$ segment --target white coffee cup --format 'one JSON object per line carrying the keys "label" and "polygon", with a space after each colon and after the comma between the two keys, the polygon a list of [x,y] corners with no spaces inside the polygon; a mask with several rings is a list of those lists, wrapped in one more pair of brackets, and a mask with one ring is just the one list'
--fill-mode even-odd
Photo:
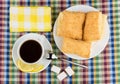
{"label": "white coffee cup", "polygon": [[[23,39],[19,44],[17,51],[18,58],[23,62],[29,64],[36,64],[40,62],[41,59],[42,61],[42,59],[44,55],[45,50],[43,45],[44,39],[38,38],[37,39],[34,35],[36,34],[34,34],[32,35],[28,37],[28,36],[23,38]],[[38,59],[34,62],[28,62],[23,59],[20,53],[20,50],[23,45],[27,42],[29,41],[34,41],[40,45],[41,47],[42,53],[41,51],[41,56],[39,58],[39,59]],[[33,52],[36,51],[35,49]],[[32,57],[33,59],[35,58],[33,57]],[[42,36],[42,35],[41,34],[41,36]],[[24,56],[25,56],[25,55],[24,54]],[[28,57],[29,57],[29,56],[28,55]]]}

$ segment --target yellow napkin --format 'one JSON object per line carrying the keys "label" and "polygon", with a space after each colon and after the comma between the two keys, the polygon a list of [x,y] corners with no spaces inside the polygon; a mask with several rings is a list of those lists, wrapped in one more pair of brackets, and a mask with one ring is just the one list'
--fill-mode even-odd
{"label": "yellow napkin", "polygon": [[46,32],[51,30],[51,8],[49,7],[10,7],[10,32],[21,32],[28,31],[32,31],[36,32],[37,31],[43,31],[41,32],[45,31]]}

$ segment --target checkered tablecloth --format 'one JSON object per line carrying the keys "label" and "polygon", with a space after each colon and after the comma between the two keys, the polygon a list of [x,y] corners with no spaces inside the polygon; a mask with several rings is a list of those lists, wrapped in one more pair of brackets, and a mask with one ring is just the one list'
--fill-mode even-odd
{"label": "checkered tablecloth", "polygon": [[[120,0],[65,0],[16,0],[0,0],[0,84],[73,84],[120,84],[120,36]],[[26,33],[10,33],[9,24],[9,7],[12,6],[51,6],[52,10],[52,25],[53,25],[57,17],[59,12],[73,5],[80,5],[78,4],[83,4],[92,6],[98,9],[103,12],[103,13],[108,14],[108,20],[110,28],[110,38],[108,44],[102,53],[98,56],[94,58],[88,60],[80,61],[74,60],[63,55],[58,49],[54,42],[52,32],[48,33],[39,33],[45,35],[52,45],[55,54],[67,59],[81,64],[88,65],[88,69],[83,69],[74,65],[61,61],[54,61],[50,64],[48,68],[43,71],[39,73],[33,73],[31,74],[22,72],[17,69],[13,62],[11,54],[13,45],[17,38]],[[59,82],[59,81],[56,77],[57,75],[53,73],[50,69],[53,64],[62,68],[63,69],[67,67],[68,65],[72,67],[75,72],[75,73],[72,77],[68,77],[63,80],[64,81]]]}

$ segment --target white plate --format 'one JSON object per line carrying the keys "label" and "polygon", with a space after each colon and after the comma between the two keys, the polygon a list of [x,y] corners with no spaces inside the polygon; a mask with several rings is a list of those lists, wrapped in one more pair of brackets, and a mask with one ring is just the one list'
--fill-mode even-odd
{"label": "white plate", "polygon": [[[19,67],[17,65],[18,56],[17,53],[17,49],[21,41],[22,43],[23,39],[30,38],[35,38],[39,39],[37,40],[42,39],[44,49],[47,50],[51,50],[52,52],[52,48],[51,45],[47,39],[44,35],[34,34],[36,33],[32,33],[24,35],[18,39],[15,43],[13,47],[12,53],[12,57],[15,65],[17,66],[15,67]],[[48,57],[48,53],[46,51],[45,54],[43,57],[43,59],[41,59],[39,63],[40,65],[44,65],[44,68],[39,71],[40,72],[47,68],[47,67],[51,62],[51,60],[47,60],[46,57]],[[30,73],[34,73],[32,72],[27,72]]]}
{"label": "white plate", "polygon": [[[104,37],[100,40],[95,42],[92,42],[91,50],[90,54],[90,58],[84,58],[74,54],[70,54],[62,52],[65,54],[65,55],[71,58],[79,60],[83,60],[92,58],[96,56],[102,52],[107,44],[108,43],[110,30],[109,29],[108,22],[105,23],[107,24],[105,28],[105,33]],[[98,11],[98,10],[92,7],[84,5],[76,5],[78,6],[73,6],[65,10],[70,11],[80,11],[85,12],[94,11]],[[57,21],[57,19],[54,25],[53,34],[55,42],[58,48],[62,51],[61,48],[63,38],[56,35],[56,31]]]}

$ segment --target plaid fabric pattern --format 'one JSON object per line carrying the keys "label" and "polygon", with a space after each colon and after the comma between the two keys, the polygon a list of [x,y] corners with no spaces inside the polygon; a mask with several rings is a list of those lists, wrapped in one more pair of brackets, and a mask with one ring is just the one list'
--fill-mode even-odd
{"label": "plaid fabric pattern", "polygon": [[[0,84],[49,84],[98,84],[119,84],[120,82],[120,42],[119,37],[120,39],[120,23],[119,25],[120,19],[120,11],[119,7],[120,5],[120,1],[116,0],[112,1],[112,0],[66,0],[9,0],[0,0]],[[11,32],[10,34],[9,25],[9,7],[12,6],[51,6],[52,18],[52,25],[53,25],[57,17],[59,12],[71,6],[76,5],[78,5],[81,4],[92,6],[96,8],[104,13],[108,15],[108,21],[110,29],[110,38],[108,44],[102,53],[97,56],[97,57],[87,60],[78,61],[70,58],[68,58],[60,52],[54,42],[53,38],[53,34],[49,32],[45,33],[38,33],[45,35],[52,45],[55,54],[59,56],[80,64],[88,65],[88,69],[83,69],[74,65],[67,63],[63,61],[56,60],[51,63],[48,68],[40,73],[35,73],[31,74],[22,72],[17,69],[12,60],[12,58],[11,54],[13,45],[17,38],[25,34],[26,33],[21,33]],[[68,65],[72,67],[75,72],[75,73],[72,77],[68,77],[61,82],[56,78],[57,76],[56,74],[52,73],[50,69],[53,64],[62,68],[63,69],[67,67]],[[25,32],[28,33],[30,32]]]}
{"label": "plaid fabric pattern", "polygon": [[51,8],[49,7],[10,7],[10,32],[16,32],[31,31],[50,31],[51,29]]}

